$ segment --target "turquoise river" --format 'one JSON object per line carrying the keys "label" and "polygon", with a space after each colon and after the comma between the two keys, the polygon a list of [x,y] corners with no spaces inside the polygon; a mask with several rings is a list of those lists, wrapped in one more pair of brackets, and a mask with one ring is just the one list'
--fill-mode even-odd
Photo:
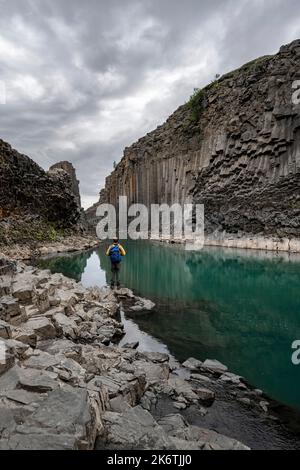
{"label": "turquoise river", "polygon": [[[122,264],[121,279],[122,285],[131,289],[139,295],[153,300],[157,305],[153,312],[140,314],[124,320],[127,333],[125,340],[139,340],[142,348],[168,352],[181,361],[189,357],[194,357],[203,360],[207,358],[217,359],[227,365],[231,371],[243,376],[254,386],[261,389],[271,397],[285,404],[300,409],[300,367],[292,364],[292,343],[300,338],[300,256],[242,250],[238,251],[218,248],[206,248],[199,252],[185,251],[183,247],[142,241],[136,242],[124,242],[128,254]],[[105,254],[106,242],[96,250],[42,259],[37,263],[42,267],[47,267],[54,272],[60,272],[81,282],[87,287],[96,285],[103,286],[110,282],[110,263]]]}

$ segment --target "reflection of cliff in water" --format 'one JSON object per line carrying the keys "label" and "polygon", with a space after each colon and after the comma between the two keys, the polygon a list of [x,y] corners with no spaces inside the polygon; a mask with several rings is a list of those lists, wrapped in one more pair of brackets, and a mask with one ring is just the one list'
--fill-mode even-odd
{"label": "reflection of cliff in water", "polygon": [[[128,254],[121,265],[121,284],[156,303],[155,311],[145,314],[136,314],[133,319],[140,328],[166,344],[173,355],[180,360],[192,356],[200,359],[215,358],[225,363],[233,371],[238,373],[279,400],[299,407],[299,397],[300,377],[291,361],[291,344],[298,336],[300,329],[300,298],[299,294],[300,276],[300,264],[297,257],[270,256],[264,257],[261,253],[210,248],[199,252],[189,252],[178,246],[167,246],[156,242],[123,242]],[[104,285],[110,281],[110,260],[105,254],[106,242],[97,251],[52,259],[50,268],[74,277],[74,270],[78,279],[83,271],[82,281],[85,286]],[[49,259],[44,266],[49,268]]]}
{"label": "reflection of cliff in water", "polygon": [[[123,263],[121,278],[123,284],[156,302],[157,306],[155,311],[149,314],[135,315],[134,319],[141,329],[168,344],[170,352],[180,359],[195,355],[201,359],[212,357],[223,361],[233,370],[249,378],[254,383],[258,383],[271,391],[276,390],[278,397],[284,396],[287,383],[295,382],[295,371],[291,361],[291,344],[300,328],[300,298],[299,294],[300,268],[299,260],[285,259],[280,256],[256,257],[256,253],[241,253],[218,249],[210,249],[199,252],[188,252],[179,247],[167,247],[154,243],[137,243],[129,242],[127,245],[128,255]],[[290,402],[298,403],[296,387],[290,387],[289,396]],[[105,259],[101,259],[102,267],[106,266]],[[278,377],[285,377],[284,381]]]}
{"label": "reflection of cliff in water", "polygon": [[87,262],[91,255],[91,251],[71,254],[61,256],[44,258],[38,261],[38,266],[41,268],[50,269],[51,273],[59,272],[63,274],[68,277],[72,278],[79,282],[85,269],[87,265]]}

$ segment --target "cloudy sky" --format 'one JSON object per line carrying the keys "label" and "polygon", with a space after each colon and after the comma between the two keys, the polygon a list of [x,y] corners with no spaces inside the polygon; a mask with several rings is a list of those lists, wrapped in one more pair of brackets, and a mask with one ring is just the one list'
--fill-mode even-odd
{"label": "cloudy sky", "polygon": [[0,0],[0,103],[4,86],[6,91],[6,104],[0,104],[0,138],[9,142],[18,150],[29,155],[45,169],[59,160],[70,160],[74,165],[80,180],[83,204],[86,208],[96,201],[106,176],[111,172],[114,160],[120,161],[124,148],[160,124],[181,104],[187,100],[194,88],[207,84],[217,73],[222,74],[256,57],[277,52],[280,46],[300,37],[300,15],[299,0],[53,0]]}

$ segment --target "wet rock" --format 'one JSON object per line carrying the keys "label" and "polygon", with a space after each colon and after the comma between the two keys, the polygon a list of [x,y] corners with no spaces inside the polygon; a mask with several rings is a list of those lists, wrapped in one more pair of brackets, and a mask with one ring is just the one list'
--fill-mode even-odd
{"label": "wet rock", "polygon": [[208,371],[218,375],[218,374],[221,375],[228,371],[228,368],[220,362],[216,360],[212,360],[208,359],[201,365],[201,369],[205,370],[209,370]]}
{"label": "wet rock", "polygon": [[121,288],[117,290],[116,289],[115,294],[120,298],[127,298],[134,299],[135,297],[133,293],[130,289],[126,288]]}
{"label": "wet rock", "polygon": [[187,368],[193,371],[196,371],[200,369],[203,363],[202,362],[198,360],[193,358],[189,358],[189,359],[185,361],[182,365]]}
{"label": "wet rock", "polygon": [[227,372],[225,374],[221,375],[220,380],[226,383],[229,383],[235,385],[240,385],[242,378],[243,377]]}
{"label": "wet rock", "polygon": [[206,375],[198,374],[191,374],[190,376],[190,380],[192,380],[200,382],[210,383],[213,381],[210,378],[205,376]]}
{"label": "wet rock", "polygon": [[151,301],[147,299],[144,299],[139,297],[135,297],[134,300],[135,300],[135,304],[129,308],[129,311],[133,312],[152,311],[155,306],[155,304]]}

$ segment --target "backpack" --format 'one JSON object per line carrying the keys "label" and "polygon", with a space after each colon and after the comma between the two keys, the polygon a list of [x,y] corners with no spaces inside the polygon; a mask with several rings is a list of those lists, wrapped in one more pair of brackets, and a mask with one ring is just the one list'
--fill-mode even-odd
{"label": "backpack", "polygon": [[110,259],[113,264],[118,263],[120,263],[122,259],[118,245],[113,245],[111,248],[109,253]]}

